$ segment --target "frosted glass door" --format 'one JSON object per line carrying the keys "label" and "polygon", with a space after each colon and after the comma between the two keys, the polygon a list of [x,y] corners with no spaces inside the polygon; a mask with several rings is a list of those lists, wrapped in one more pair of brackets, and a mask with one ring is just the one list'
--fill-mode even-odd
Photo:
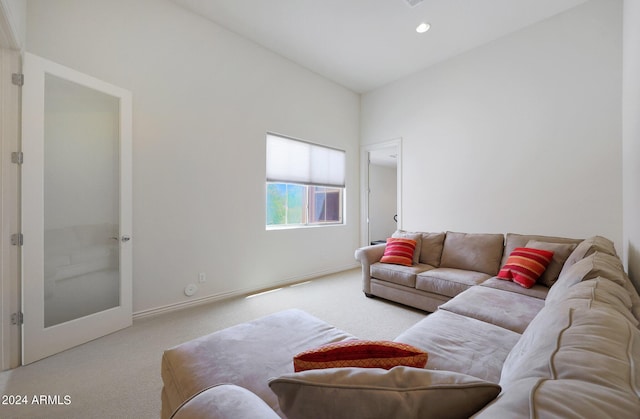
{"label": "frosted glass door", "polygon": [[29,54],[25,54],[24,70],[26,83],[23,92],[23,228],[24,236],[23,259],[23,363],[28,363],[127,326],[131,324],[131,243],[131,98],[129,92]]}
{"label": "frosted glass door", "polygon": [[120,283],[118,249],[119,221],[119,102],[117,98],[46,73],[45,78],[44,166],[44,322],[47,327],[119,306]]}

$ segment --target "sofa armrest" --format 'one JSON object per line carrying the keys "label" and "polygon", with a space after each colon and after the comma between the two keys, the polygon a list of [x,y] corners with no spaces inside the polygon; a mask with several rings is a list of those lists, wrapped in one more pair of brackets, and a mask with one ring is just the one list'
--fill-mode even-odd
{"label": "sofa armrest", "polygon": [[221,384],[205,389],[192,397],[181,405],[172,415],[170,419],[195,419],[199,418],[216,419],[251,419],[255,418],[268,419],[279,419],[279,417],[265,402],[252,392],[248,390],[238,386],[230,384]]}
{"label": "sofa armrest", "polygon": [[355,258],[361,263],[362,269],[363,291],[366,294],[370,294],[370,282],[371,278],[370,273],[370,266],[374,263],[379,261],[383,255],[387,244],[384,243],[368,246],[360,248],[355,251]]}

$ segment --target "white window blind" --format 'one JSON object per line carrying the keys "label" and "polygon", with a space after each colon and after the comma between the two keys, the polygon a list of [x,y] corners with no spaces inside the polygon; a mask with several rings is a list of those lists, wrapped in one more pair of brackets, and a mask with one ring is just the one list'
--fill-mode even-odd
{"label": "white window blind", "polygon": [[267,182],[296,183],[307,185],[338,187],[345,187],[345,151],[296,140],[268,133],[267,135],[266,166]]}

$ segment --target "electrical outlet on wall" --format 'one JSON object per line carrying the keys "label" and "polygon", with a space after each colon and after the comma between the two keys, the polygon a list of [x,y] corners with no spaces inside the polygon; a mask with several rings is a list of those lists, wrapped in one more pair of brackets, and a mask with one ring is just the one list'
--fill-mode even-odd
{"label": "electrical outlet on wall", "polygon": [[206,282],[206,273],[202,272],[200,272],[198,278],[199,283],[203,283]]}

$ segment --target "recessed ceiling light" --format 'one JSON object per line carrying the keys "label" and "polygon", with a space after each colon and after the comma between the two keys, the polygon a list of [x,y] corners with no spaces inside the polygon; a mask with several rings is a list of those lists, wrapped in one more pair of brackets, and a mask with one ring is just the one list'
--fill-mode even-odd
{"label": "recessed ceiling light", "polygon": [[420,33],[424,33],[428,31],[430,29],[430,25],[429,23],[421,22],[416,28],[416,32]]}

